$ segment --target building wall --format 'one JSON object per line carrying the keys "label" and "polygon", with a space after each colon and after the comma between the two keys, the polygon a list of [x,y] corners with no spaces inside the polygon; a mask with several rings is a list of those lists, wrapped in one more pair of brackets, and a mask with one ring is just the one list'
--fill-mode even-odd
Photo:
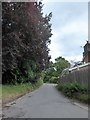
{"label": "building wall", "polygon": [[84,47],[83,58],[83,62],[87,63],[90,62],[90,44],[87,40],[87,42]]}

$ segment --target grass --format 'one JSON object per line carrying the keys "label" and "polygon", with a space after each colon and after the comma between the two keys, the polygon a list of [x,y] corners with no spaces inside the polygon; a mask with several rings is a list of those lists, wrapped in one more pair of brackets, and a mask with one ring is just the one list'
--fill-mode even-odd
{"label": "grass", "polygon": [[[90,96],[88,94],[83,94],[79,96],[79,99],[80,101],[84,101],[87,102],[88,99],[90,99]],[[89,102],[89,101],[88,102]]]}
{"label": "grass", "polygon": [[84,103],[87,103],[88,104],[90,99],[90,95],[88,95],[88,87],[84,85],[82,85],[76,82],[72,83],[67,83],[66,85],[66,83],[62,85],[60,84],[59,84],[55,87],[60,91],[66,96],[72,99],[75,99],[80,101]]}
{"label": "grass", "polygon": [[6,103],[10,102],[16,99],[17,98],[18,98],[29,92],[30,92],[36,89],[43,84],[43,81],[41,80],[37,80],[39,81],[34,84],[28,83],[23,84],[11,85],[2,85],[2,101],[3,105]]}
{"label": "grass", "polygon": [[0,83],[0,100],[2,97],[2,85]]}

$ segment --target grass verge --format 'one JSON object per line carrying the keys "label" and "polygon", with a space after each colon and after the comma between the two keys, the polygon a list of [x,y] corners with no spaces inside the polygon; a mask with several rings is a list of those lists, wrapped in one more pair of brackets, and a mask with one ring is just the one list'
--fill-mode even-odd
{"label": "grass verge", "polygon": [[2,102],[3,106],[7,103],[12,101],[26,94],[27,93],[32,91],[40,87],[43,83],[43,81],[42,80],[38,80],[35,84],[27,83],[23,84],[11,85],[2,85]]}
{"label": "grass verge", "polygon": [[60,84],[59,84],[55,87],[60,91],[66,96],[72,99],[74,99],[79,101],[83,103],[90,104],[89,102],[90,100],[90,95],[88,93],[88,87],[84,85],[82,85],[76,82],[72,83],[66,83],[62,85]]}
{"label": "grass verge", "polygon": [[0,101],[2,98],[2,85],[0,83]]}

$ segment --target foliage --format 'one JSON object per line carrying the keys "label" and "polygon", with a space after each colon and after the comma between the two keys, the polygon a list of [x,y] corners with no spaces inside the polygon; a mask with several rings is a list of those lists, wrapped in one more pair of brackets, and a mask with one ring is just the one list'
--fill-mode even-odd
{"label": "foliage", "polygon": [[55,59],[55,62],[54,67],[55,67],[57,71],[57,75],[59,75],[60,77],[61,72],[66,68],[68,67],[68,61],[64,59],[66,58],[59,57]]}
{"label": "foliage", "polygon": [[20,84],[14,85],[2,85],[2,103],[4,104],[13,100],[27,93],[28,92],[32,91],[36,89],[42,85],[43,83],[43,81],[42,80],[38,80],[35,84],[27,83]]}
{"label": "foliage", "polygon": [[68,67],[68,61],[61,57],[59,57],[55,59],[55,63],[51,62],[49,66],[44,73],[44,82],[57,83],[58,82],[58,78],[59,78],[61,73],[63,70],[64,69]]}
{"label": "foliage", "polygon": [[2,97],[2,85],[0,83],[0,101]]}
{"label": "foliage", "polygon": [[58,79],[58,78],[53,76],[49,79],[49,83],[57,83]]}
{"label": "foliage", "polygon": [[90,104],[90,95],[88,94],[79,94],[79,96],[75,96],[74,98],[86,103]]}
{"label": "foliage", "polygon": [[87,86],[83,85],[81,85],[81,84],[77,82],[72,82],[74,83],[66,83],[62,85],[59,84],[58,87],[58,89],[62,91],[69,96],[70,96],[74,95],[72,94],[75,93],[79,92],[84,94],[84,93],[88,92]]}
{"label": "foliage", "polygon": [[39,78],[39,75],[42,70],[48,66],[49,61],[50,57],[48,54],[49,51],[48,46],[50,43],[50,39],[48,39],[52,36],[51,29],[51,25],[50,20],[52,16],[52,13],[48,14],[50,15],[43,16],[42,9],[43,6],[41,2],[37,3],[38,2],[28,2],[30,3],[24,2],[3,2],[2,5],[2,41],[3,39],[2,46],[2,69],[3,77],[2,83],[13,83],[13,84],[25,82],[30,82]]}
{"label": "foliage", "polygon": [[[77,82],[72,82],[74,83],[66,83],[62,85],[60,84],[57,85],[57,88],[58,90],[63,92],[66,96],[77,99],[84,102],[88,102],[88,96],[87,98],[88,94],[88,87],[87,86],[83,84],[81,86],[81,84]],[[90,96],[89,95],[89,97],[90,97]],[[86,98],[85,99],[85,97],[86,97]]]}

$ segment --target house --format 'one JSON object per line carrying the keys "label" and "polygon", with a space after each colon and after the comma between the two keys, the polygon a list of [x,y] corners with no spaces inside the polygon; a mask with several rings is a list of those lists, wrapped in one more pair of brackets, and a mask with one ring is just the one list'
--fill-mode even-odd
{"label": "house", "polygon": [[83,58],[83,62],[86,63],[90,62],[90,42],[88,40],[84,47]]}

